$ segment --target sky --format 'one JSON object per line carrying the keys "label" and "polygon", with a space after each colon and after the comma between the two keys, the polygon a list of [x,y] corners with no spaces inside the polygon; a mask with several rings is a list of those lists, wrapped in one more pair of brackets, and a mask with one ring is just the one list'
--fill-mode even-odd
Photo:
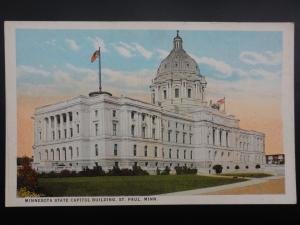
{"label": "sky", "polygon": [[[109,91],[117,96],[124,95],[149,102],[149,86],[161,61],[167,56],[173,46],[173,38],[176,34],[176,30],[69,30],[37,29],[16,29],[16,52],[18,127],[18,155],[31,155],[33,142],[33,115],[35,107],[64,100],[79,95],[87,95],[98,88],[98,62],[91,63],[90,58],[94,51],[101,47],[102,86],[104,91]],[[226,97],[226,113],[234,115],[241,120],[240,127],[244,129],[255,130],[266,133],[266,154],[282,153],[281,87],[282,65],[282,32],[244,31],[226,31],[182,30],[179,34],[183,40],[183,47],[189,55],[193,57],[199,66],[201,74],[205,76],[207,81],[206,96],[207,101]]]}

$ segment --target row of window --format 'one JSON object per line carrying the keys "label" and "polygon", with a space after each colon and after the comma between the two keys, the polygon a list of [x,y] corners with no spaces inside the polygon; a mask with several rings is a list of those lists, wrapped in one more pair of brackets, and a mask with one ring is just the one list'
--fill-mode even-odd
{"label": "row of window", "polygon": [[[67,137],[67,129],[63,129],[63,134],[62,136],[62,131],[60,130],[58,130],[58,138],[57,136],[58,140],[59,140],[63,138],[66,139]],[[73,136],[73,128],[69,128],[69,137],[72,138]],[[56,139],[55,132],[56,131],[52,131],[52,140],[55,140]],[[76,124],[77,132],[78,135],[80,131],[80,127],[79,124]],[[42,137],[42,133],[40,130],[39,134],[39,138],[41,141]]]}
{"label": "row of window", "polygon": [[[57,161],[61,161],[72,160],[74,155],[73,150],[73,149],[70,145],[68,149],[70,157],[68,160],[67,155],[67,150],[64,146],[61,150],[60,148],[52,149],[49,152],[47,148],[45,151],[45,160],[50,161],[48,160]],[[77,159],[79,156],[79,147],[76,147],[76,153]],[[42,158],[42,151],[40,151],[39,154],[39,159],[41,162]]]}
{"label": "row of window", "polygon": [[[114,144],[114,156],[117,156],[118,154],[118,144]],[[133,156],[137,156],[137,144],[133,145]],[[148,155],[148,147],[146,144],[144,147],[144,157],[147,157]],[[99,153],[98,144],[95,144],[95,156],[99,156]],[[154,157],[158,157],[158,148],[156,145],[154,148]],[[187,159],[187,150],[183,150],[183,159]],[[176,158],[179,159],[180,157],[180,151],[178,148],[176,151]],[[169,158],[172,158],[172,149],[169,149]],[[194,152],[190,151],[190,159],[193,159],[193,153]],[[162,158],[165,158],[164,151],[163,147],[162,150]]]}

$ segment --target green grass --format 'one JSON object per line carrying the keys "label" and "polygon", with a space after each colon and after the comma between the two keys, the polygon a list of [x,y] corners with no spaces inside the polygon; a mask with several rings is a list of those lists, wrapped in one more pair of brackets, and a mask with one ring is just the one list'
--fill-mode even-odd
{"label": "green grass", "polygon": [[219,175],[228,176],[242,177],[249,178],[260,178],[265,177],[272,176],[271,174],[263,173],[227,173],[225,174],[221,174]]}
{"label": "green grass", "polygon": [[170,175],[166,176],[109,176],[87,177],[77,177],[55,178],[39,178],[38,182],[42,192],[47,196],[108,196],[117,195],[115,196],[124,195],[151,195],[174,192],[209,187],[240,182],[246,180],[241,178],[237,179],[224,177],[225,178],[191,175],[182,175],[178,176],[174,175]]}

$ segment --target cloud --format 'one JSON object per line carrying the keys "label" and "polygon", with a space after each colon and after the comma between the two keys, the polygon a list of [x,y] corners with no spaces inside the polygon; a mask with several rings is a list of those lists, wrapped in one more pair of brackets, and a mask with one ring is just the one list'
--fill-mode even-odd
{"label": "cloud", "polygon": [[79,45],[77,44],[75,40],[70,39],[66,38],[68,39],[65,39],[65,41],[70,49],[76,51],[80,49]]}
{"label": "cloud", "polygon": [[113,46],[118,53],[123,56],[127,58],[130,58],[136,55],[135,53],[139,53],[141,55],[146,59],[150,59],[152,56],[153,54],[154,53],[146,49],[141,45],[137,43],[133,43],[129,44],[124,42],[120,42],[117,44],[113,44]]}
{"label": "cloud", "polygon": [[216,70],[222,73],[223,74],[228,76],[232,74],[233,70],[233,68],[228,64],[222,61],[207,57],[203,56],[204,57],[199,57],[195,55],[190,54],[191,57],[194,58],[195,61],[200,64],[205,64],[209,66],[214,68]]}
{"label": "cloud", "polygon": [[117,45],[113,45],[113,46],[118,53],[122,56],[127,57],[125,58],[130,58],[134,56],[134,55],[128,48],[121,46]]}
{"label": "cloud", "polygon": [[50,75],[50,72],[42,69],[31,66],[25,65],[21,65],[17,67],[17,75],[18,77],[24,75],[32,75],[37,76],[46,77]]}
{"label": "cloud", "polygon": [[117,83],[123,85],[123,87],[141,87],[146,88],[151,83],[151,79],[153,78],[154,71],[150,70],[145,70],[147,69],[137,71],[127,72],[120,71],[107,68],[104,68],[102,71],[104,76],[108,79],[108,82],[113,83]]}
{"label": "cloud", "polygon": [[133,43],[133,44],[135,47],[135,48],[144,58],[149,59],[152,57],[153,53],[150,51],[144,48],[144,47],[137,43]]}
{"label": "cloud", "polygon": [[90,41],[95,49],[98,49],[100,45],[101,51],[102,52],[108,52],[108,51],[105,44],[104,40],[98,37],[88,37],[87,39]]}
{"label": "cloud", "polygon": [[52,40],[48,40],[44,42],[48,45],[55,46],[56,44],[56,40],[54,39],[50,39]]}
{"label": "cloud", "polygon": [[240,57],[239,57],[241,61],[247,64],[254,65],[260,64],[269,65],[278,65],[282,63],[282,56],[281,52],[276,53],[270,52],[272,51],[267,51],[263,53],[261,53],[250,51],[243,51],[245,52],[241,52]]}
{"label": "cloud", "polygon": [[161,49],[156,49],[156,51],[159,55],[159,58],[162,59],[166,58],[169,54],[169,52],[165,50]]}

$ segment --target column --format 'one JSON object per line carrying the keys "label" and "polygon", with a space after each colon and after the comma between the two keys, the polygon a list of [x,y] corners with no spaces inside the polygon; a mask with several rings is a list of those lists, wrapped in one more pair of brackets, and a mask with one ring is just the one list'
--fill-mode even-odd
{"label": "column", "polygon": [[58,133],[57,128],[58,130],[57,126],[58,128],[57,119],[56,115],[54,115],[53,118],[53,122],[54,126],[51,133],[51,134],[53,138],[53,134],[52,134],[54,130],[54,136],[55,136],[54,140],[57,140],[58,138]]}

